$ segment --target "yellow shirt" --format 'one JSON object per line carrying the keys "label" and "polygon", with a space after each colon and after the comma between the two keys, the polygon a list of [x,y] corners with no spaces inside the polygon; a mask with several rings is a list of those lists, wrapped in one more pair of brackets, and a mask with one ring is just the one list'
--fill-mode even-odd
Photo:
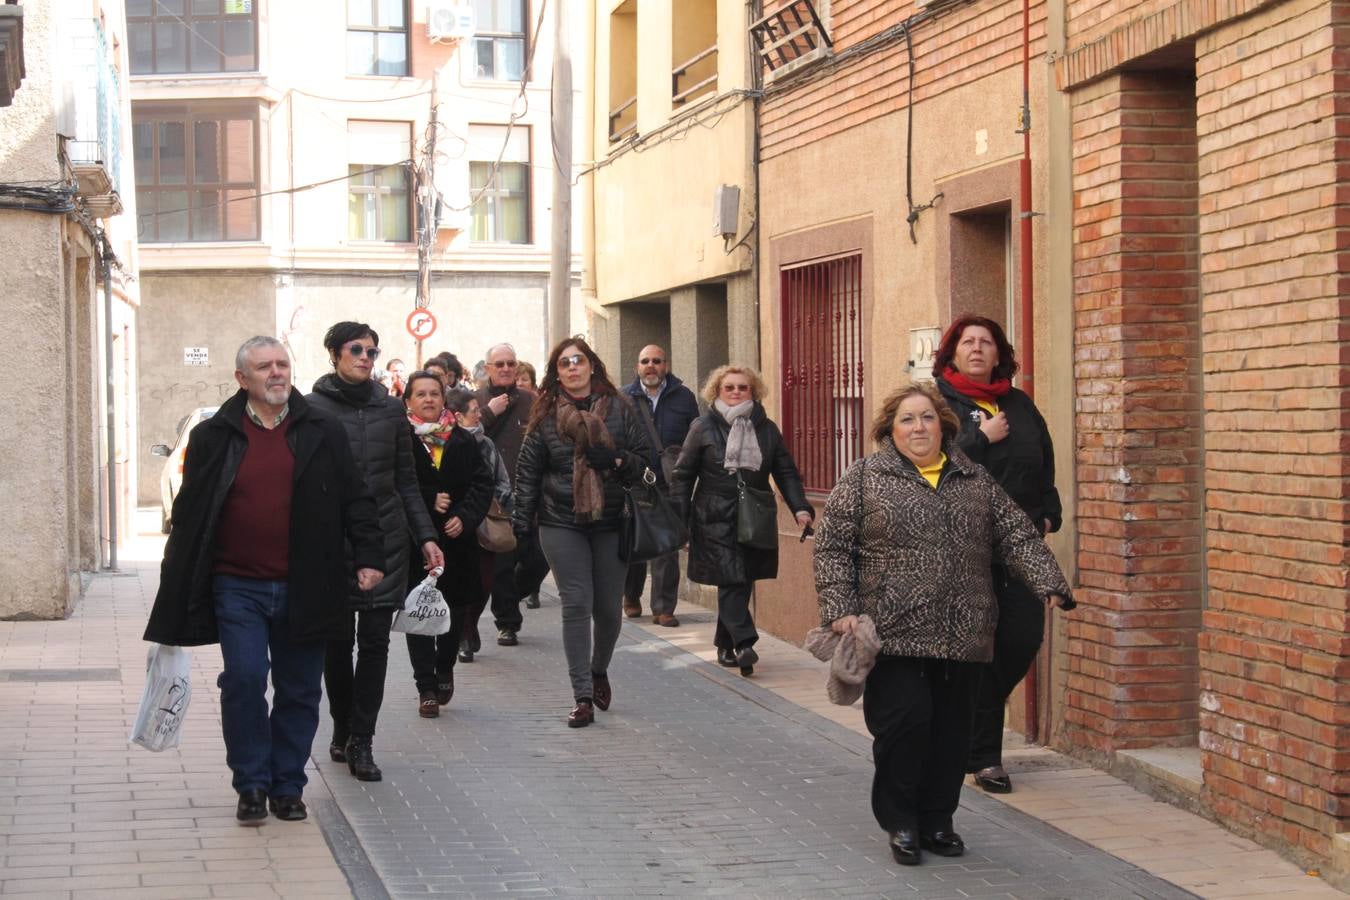
{"label": "yellow shirt", "polygon": [[918,471],[930,484],[935,489],[936,489],[942,469],[947,460],[945,453],[940,453],[939,458],[936,462],[929,466],[925,467],[919,467]]}
{"label": "yellow shirt", "polygon": [[999,408],[995,402],[971,398],[972,401],[980,408],[989,413],[990,417],[995,416],[999,413]]}

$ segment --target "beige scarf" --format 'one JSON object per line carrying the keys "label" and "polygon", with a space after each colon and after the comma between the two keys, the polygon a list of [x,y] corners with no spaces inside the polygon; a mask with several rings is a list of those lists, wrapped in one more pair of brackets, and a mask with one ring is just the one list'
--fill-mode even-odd
{"label": "beige scarf", "polygon": [[575,522],[588,523],[601,520],[604,508],[604,492],[602,474],[589,466],[585,454],[586,450],[593,446],[614,447],[614,442],[605,423],[610,407],[611,398],[603,394],[594,400],[590,410],[579,409],[565,393],[559,393],[556,411],[556,426],[563,440],[574,444],[572,483]]}
{"label": "beige scarf", "polygon": [[730,406],[718,398],[714,403],[714,407],[730,425],[730,430],[726,444],[724,467],[726,471],[731,472],[740,469],[751,471],[758,471],[763,463],[762,451],[758,442],[751,416],[754,406],[754,400],[747,400],[735,406]]}

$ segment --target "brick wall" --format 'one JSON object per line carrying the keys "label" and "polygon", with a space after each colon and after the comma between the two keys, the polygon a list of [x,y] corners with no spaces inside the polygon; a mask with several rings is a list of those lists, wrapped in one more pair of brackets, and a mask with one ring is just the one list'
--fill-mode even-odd
{"label": "brick wall", "polygon": [[[903,39],[882,51],[839,64],[829,74],[787,89],[771,85],[762,107],[762,158],[768,159],[906,107],[908,93],[908,59]],[[915,103],[1021,64],[1022,4],[1016,0],[977,0],[914,27],[912,38],[916,63]],[[832,0],[826,26],[834,43],[835,57],[846,56],[849,48],[901,22],[916,10],[914,5],[886,0]],[[1044,53],[1046,4],[1038,0],[1031,5],[1030,39],[1032,60]]]}
{"label": "brick wall", "polygon": [[1064,737],[1074,745],[1104,753],[1128,747],[1194,743],[1197,730],[1197,634],[1201,602],[1201,426],[1195,116],[1192,83],[1188,76],[1133,74],[1114,75],[1072,95],[1074,218],[1075,355],[1079,613],[1067,618],[1068,682]]}
{"label": "brick wall", "polygon": [[1201,721],[1206,800],[1215,811],[1278,841],[1326,856],[1332,834],[1350,829],[1350,639],[1347,635],[1347,555],[1350,352],[1350,234],[1346,203],[1350,200],[1350,3],[1324,0],[1293,0],[1206,35],[1196,44],[1207,454],[1208,603],[1201,640]]}

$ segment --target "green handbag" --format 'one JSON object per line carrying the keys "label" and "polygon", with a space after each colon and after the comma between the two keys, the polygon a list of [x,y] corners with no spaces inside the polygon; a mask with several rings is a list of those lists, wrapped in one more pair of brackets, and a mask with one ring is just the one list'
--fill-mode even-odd
{"label": "green handbag", "polygon": [[777,550],[778,538],[776,502],[773,492],[753,487],[745,483],[740,470],[736,471],[736,480],[738,497],[737,508],[737,540],[740,545],[756,549]]}

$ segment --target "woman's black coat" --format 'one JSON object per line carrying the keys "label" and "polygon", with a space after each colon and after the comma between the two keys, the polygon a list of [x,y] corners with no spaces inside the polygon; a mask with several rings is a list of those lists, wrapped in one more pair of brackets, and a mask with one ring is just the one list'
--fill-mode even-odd
{"label": "woman's black coat", "polygon": [[371,592],[360,592],[353,579],[348,587],[352,610],[401,607],[405,601],[409,572],[408,545],[411,541],[419,545],[437,538],[419,490],[412,452],[412,435],[404,404],[390,396],[382,385],[373,383],[370,400],[355,406],[337,387],[338,375],[331,373],[320,378],[307,398],[312,406],[344,425],[354,457],[376,502],[385,551],[385,579]]}
{"label": "woman's black coat", "polygon": [[538,525],[579,529],[588,528],[615,529],[619,527],[625,496],[624,485],[634,483],[650,463],[650,443],[645,425],[631,402],[621,393],[610,394],[610,405],[605,424],[615,445],[615,457],[623,460],[620,469],[603,472],[604,507],[600,521],[583,524],[576,523],[572,483],[574,444],[562,438],[553,415],[546,417],[525,435],[515,473],[515,507],[513,513],[513,527],[518,534],[530,532]]}
{"label": "woman's black coat", "polygon": [[[288,573],[289,639],[298,642],[343,637],[350,629],[346,587],[358,567],[383,570],[386,563],[373,500],[356,465],[342,426],[312,409],[297,391],[291,390],[286,440],[294,456]],[[157,593],[144,636],[146,640],[179,647],[218,643],[212,584],[216,531],[220,514],[249,442],[242,426],[247,394],[241,390],[222,405],[214,416],[193,428],[184,462],[184,479],[172,509],[173,530],[165,548]]]}
{"label": "woman's black coat", "polygon": [[[462,428],[455,427],[443,448],[439,468],[433,464],[430,453],[421,440],[414,435],[413,452],[421,495],[437,533],[437,539],[445,557],[445,567],[437,585],[451,606],[471,605],[481,597],[480,553],[476,530],[488,511],[493,495],[494,481],[473,435]],[[420,547],[410,547],[409,590],[423,578]],[[443,531],[446,522],[455,517],[459,517],[465,528],[458,538],[450,538]],[[447,513],[435,512],[436,493],[447,493],[451,499]]]}
{"label": "woman's black coat", "polygon": [[962,424],[956,443],[971,460],[983,466],[1026,513],[1039,531],[1049,519],[1051,532],[1058,531],[1062,523],[1062,505],[1056,488],[1053,445],[1045,421],[1030,398],[1015,387],[998,400],[998,407],[1007,417],[1010,432],[1002,441],[990,443],[979,427],[989,414],[940,376],[936,380],[943,396]]}
{"label": "woman's black coat", "polygon": [[[777,577],[778,551],[743,547],[736,540],[737,491],[735,474],[723,468],[730,426],[716,409],[694,421],[681,450],[671,482],[671,499],[690,523],[688,578],[694,582],[712,585],[729,585]],[[807,501],[799,473],[777,426],[767,416],[761,404],[756,402],[750,415],[764,460],[759,471],[741,473],[747,485],[768,490],[770,474],[792,513],[807,512],[814,516],[814,507]]]}

